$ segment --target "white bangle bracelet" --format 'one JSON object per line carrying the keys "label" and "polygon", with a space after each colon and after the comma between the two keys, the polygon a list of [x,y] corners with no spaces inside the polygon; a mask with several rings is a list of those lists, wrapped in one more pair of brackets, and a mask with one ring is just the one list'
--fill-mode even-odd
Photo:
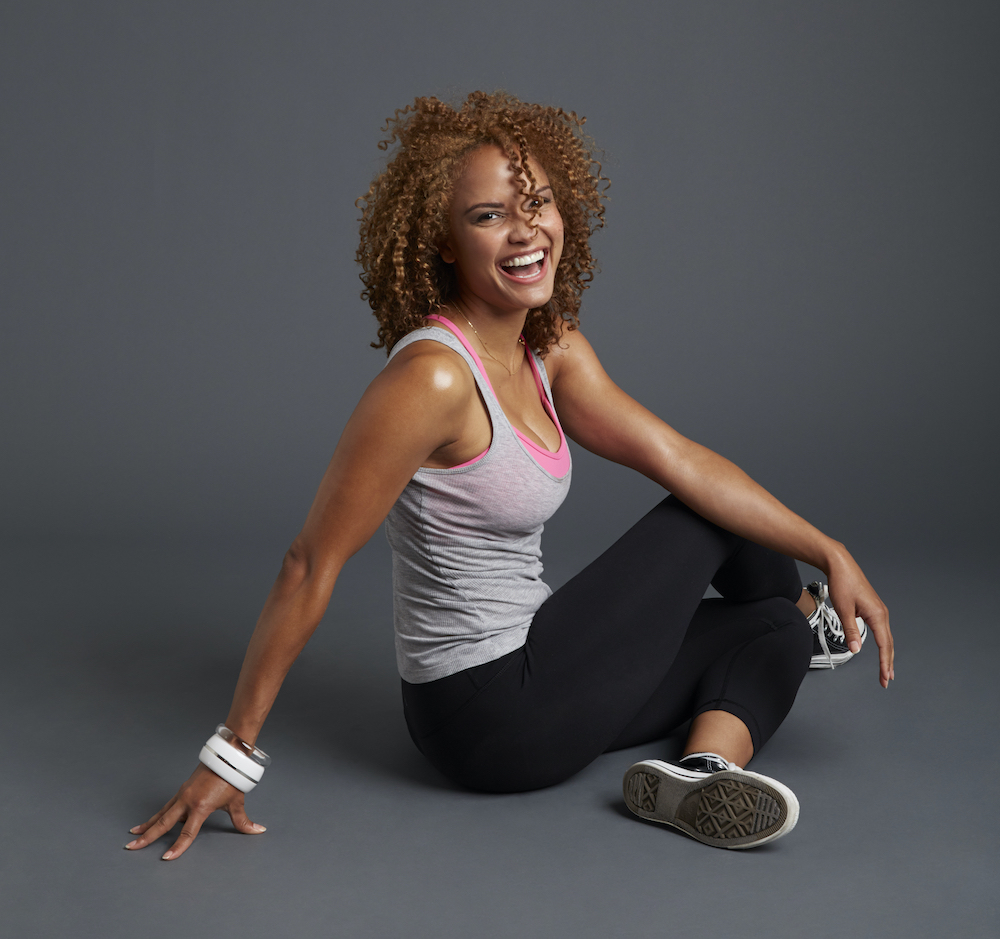
{"label": "white bangle bracelet", "polygon": [[265,768],[270,762],[270,757],[255,747],[248,752],[233,745],[225,738],[236,736],[223,725],[219,725],[216,732],[203,746],[199,755],[200,762],[223,779],[244,793],[251,791],[262,777]]}

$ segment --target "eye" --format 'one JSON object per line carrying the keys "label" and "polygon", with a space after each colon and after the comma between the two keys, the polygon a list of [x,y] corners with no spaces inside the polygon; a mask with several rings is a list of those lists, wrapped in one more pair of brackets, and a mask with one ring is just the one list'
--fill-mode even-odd
{"label": "eye", "polygon": [[477,223],[483,222],[487,222],[499,217],[498,213],[494,212],[486,212],[479,215],[476,219]]}

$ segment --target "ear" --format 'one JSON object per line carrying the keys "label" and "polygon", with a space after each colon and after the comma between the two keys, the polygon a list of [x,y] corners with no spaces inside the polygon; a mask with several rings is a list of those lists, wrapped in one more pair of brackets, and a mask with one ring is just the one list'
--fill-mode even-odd
{"label": "ear", "polygon": [[446,264],[453,264],[457,258],[451,246],[449,241],[444,241],[439,247],[439,255]]}

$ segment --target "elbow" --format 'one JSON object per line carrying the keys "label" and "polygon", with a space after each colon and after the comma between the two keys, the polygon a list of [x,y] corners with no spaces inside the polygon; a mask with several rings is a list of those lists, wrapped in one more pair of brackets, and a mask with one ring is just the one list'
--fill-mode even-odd
{"label": "elbow", "polygon": [[297,538],[285,553],[279,576],[279,580],[285,587],[294,589],[302,585],[308,578],[314,566],[315,560],[311,551]]}
{"label": "elbow", "polygon": [[333,558],[318,550],[299,535],[285,553],[278,578],[278,582],[283,592],[294,592],[312,588],[328,594],[339,573],[342,564],[336,562]]}

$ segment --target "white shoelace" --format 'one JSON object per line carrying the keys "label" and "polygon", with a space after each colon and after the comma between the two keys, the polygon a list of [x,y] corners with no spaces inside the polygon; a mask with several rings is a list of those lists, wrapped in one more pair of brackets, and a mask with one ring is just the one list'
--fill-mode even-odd
{"label": "white shoelace", "polygon": [[835,611],[825,602],[827,593],[825,588],[819,598],[813,597],[817,605],[816,610],[809,619],[811,625],[815,626],[818,639],[831,669],[835,667],[827,640],[827,629],[836,639],[845,640],[845,634],[841,623]]}

